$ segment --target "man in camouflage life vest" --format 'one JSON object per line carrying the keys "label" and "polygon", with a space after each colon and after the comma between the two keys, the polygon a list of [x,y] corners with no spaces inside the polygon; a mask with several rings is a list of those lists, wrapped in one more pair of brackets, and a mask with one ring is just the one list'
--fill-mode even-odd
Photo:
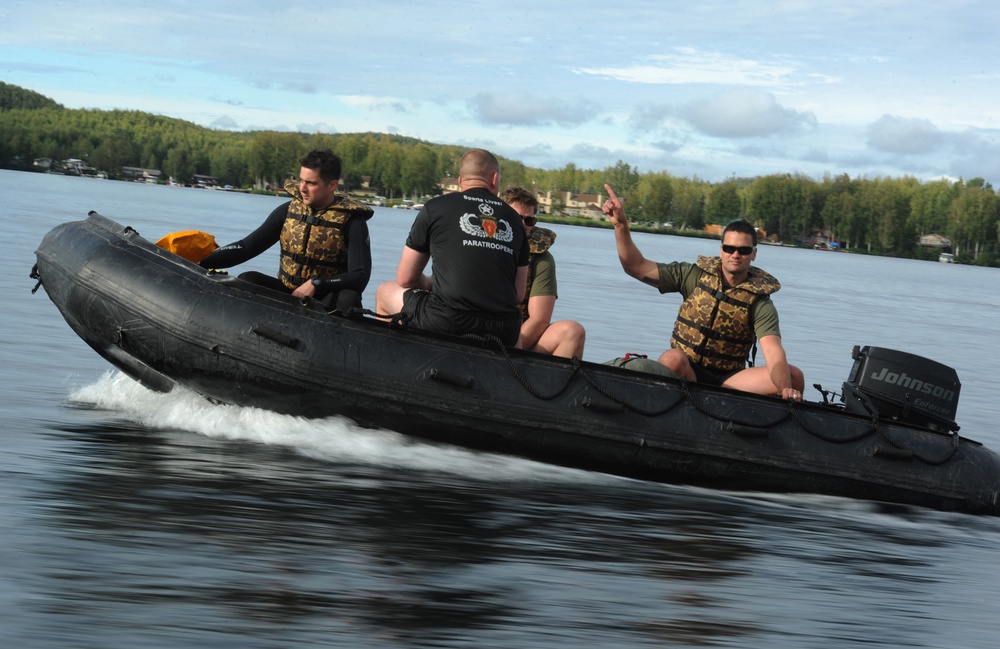
{"label": "man in camouflage life vest", "polygon": [[374,214],[371,208],[337,191],[341,170],[341,159],[328,150],[314,150],[302,159],[298,182],[290,178],[283,187],[293,199],[277,207],[259,228],[245,238],[218,249],[199,263],[206,268],[228,268],[252,259],[280,241],[281,250],[278,277],[252,271],[241,273],[238,278],[302,298],[314,298],[324,303],[328,309],[349,315],[362,307],[361,296],[370,278],[372,264],[367,220]]}
{"label": "man in camouflage life vest", "polygon": [[499,196],[521,216],[528,238],[530,257],[525,299],[520,304],[523,319],[518,346],[524,349],[569,358],[582,358],[586,335],[584,328],[578,322],[570,320],[551,321],[557,296],[556,268],[554,258],[549,250],[556,238],[556,233],[546,228],[537,227],[538,200],[535,194],[524,188],[512,185]]}
{"label": "man in camouflage life vest", "polygon": [[[610,186],[604,185],[609,195],[602,209],[614,227],[617,248],[621,264],[626,273],[658,289],[661,293],[679,292],[684,299],[674,326],[670,347],[658,360],[681,378],[801,402],[804,379],[802,371],[788,363],[781,341],[777,312],[769,296],[781,288],[777,279],[750,263],[756,258],[757,234],[755,228],[744,221],[735,221],[724,228],[719,257],[700,257],[695,265],[686,262],[658,263],[646,259],[632,240],[623,204]],[[746,367],[755,341],[759,343],[766,365],[761,367]]]}

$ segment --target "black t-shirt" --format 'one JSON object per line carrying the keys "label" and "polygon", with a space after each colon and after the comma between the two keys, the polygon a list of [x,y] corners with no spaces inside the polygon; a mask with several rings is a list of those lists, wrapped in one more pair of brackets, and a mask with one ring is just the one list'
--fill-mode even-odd
{"label": "black t-shirt", "polygon": [[483,188],[474,188],[464,192],[442,195],[427,202],[414,221],[405,245],[419,252],[430,254],[432,259],[433,294],[445,305],[453,309],[501,316],[517,312],[515,281],[518,267],[527,265],[529,261],[529,248],[520,215],[491,192]]}

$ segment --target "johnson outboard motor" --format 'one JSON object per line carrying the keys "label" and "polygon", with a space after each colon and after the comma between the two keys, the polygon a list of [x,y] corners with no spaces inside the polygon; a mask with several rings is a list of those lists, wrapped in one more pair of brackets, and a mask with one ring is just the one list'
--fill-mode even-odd
{"label": "johnson outboard motor", "polygon": [[862,348],[855,346],[852,351],[854,362],[849,378],[843,385],[843,400],[847,412],[871,415],[944,432],[957,431],[960,427],[955,423],[960,387],[957,373],[951,368],[937,362],[908,353],[884,348],[866,346]]}

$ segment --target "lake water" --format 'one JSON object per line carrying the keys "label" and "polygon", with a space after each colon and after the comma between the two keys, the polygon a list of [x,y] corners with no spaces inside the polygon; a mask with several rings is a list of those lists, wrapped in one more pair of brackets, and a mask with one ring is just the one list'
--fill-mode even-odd
{"label": "lake water", "polygon": [[[227,243],[255,228],[282,198],[0,171],[3,218],[0,395],[5,452],[0,457],[0,645],[13,648],[550,647],[995,647],[1000,636],[1000,520],[809,495],[741,494],[646,483],[414,441],[399,432],[362,430],[341,419],[311,421],[245,408],[210,405],[191,393],[152,394],[117,373],[72,333],[43,292],[30,294],[34,247],[51,227],[97,210],[154,240],[172,230],[201,228]],[[994,269],[763,246],[756,262],[784,283],[776,297],[786,350],[808,381],[838,391],[850,368],[852,345],[876,345],[917,353],[954,367],[963,383],[958,418],[963,433],[1000,450],[996,372],[1000,359],[1000,274]],[[560,293],[556,316],[580,320],[588,329],[587,360],[604,361],[631,351],[658,355],[665,347],[679,302],[624,275],[618,263],[611,231],[554,225]],[[414,211],[378,209],[371,224],[375,269],[365,305],[372,305],[377,282],[391,278]],[[647,257],[665,261],[716,253],[712,241],[640,234],[635,238]],[[240,268],[274,272],[278,253],[273,250]]]}

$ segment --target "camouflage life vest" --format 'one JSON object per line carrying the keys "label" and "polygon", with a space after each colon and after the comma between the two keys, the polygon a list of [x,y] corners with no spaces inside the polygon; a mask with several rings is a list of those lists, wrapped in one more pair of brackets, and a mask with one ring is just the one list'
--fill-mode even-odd
{"label": "camouflage life vest", "polygon": [[284,186],[285,190],[293,196],[279,238],[281,251],[279,278],[287,288],[293,289],[310,279],[332,277],[347,271],[347,250],[345,234],[348,221],[354,217],[369,218],[374,214],[371,208],[343,194],[335,194],[333,204],[316,212],[302,200],[296,181],[289,179]]}
{"label": "camouflage life vest", "polygon": [[759,299],[781,289],[778,280],[761,269],[751,266],[746,280],[735,287],[725,288],[722,281],[721,257],[699,257],[696,265],[704,271],[695,288],[680,307],[671,340],[671,347],[682,350],[691,361],[704,367],[727,371],[743,369],[754,343],[753,325],[750,321],[750,308]]}
{"label": "camouflage life vest", "polygon": [[527,320],[529,316],[528,311],[528,303],[534,278],[536,256],[545,252],[552,246],[556,237],[556,233],[550,230],[538,227],[534,227],[528,237],[530,258],[526,290],[524,299],[519,305],[523,320]]}

